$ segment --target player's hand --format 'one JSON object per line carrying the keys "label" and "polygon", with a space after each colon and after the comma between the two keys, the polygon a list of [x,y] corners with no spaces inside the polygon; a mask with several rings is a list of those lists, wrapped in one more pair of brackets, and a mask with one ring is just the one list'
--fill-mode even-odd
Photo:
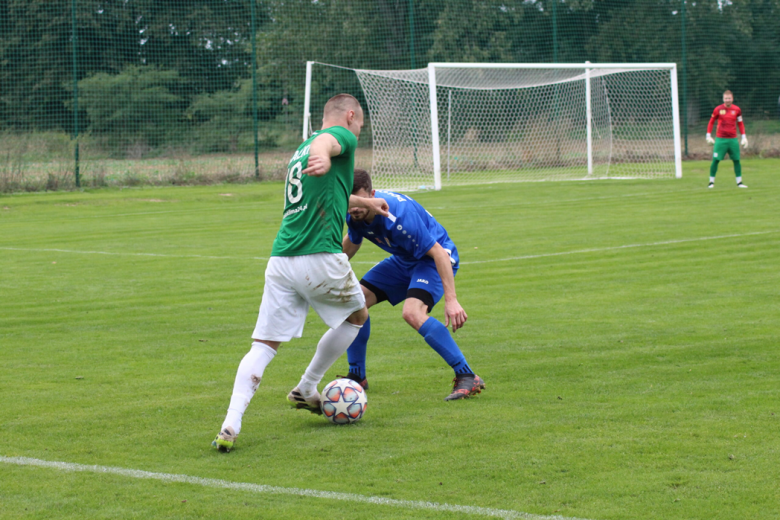
{"label": "player's hand", "polygon": [[318,155],[309,155],[307,168],[302,171],[303,174],[315,177],[319,177],[325,175],[330,170],[331,164],[330,158]]}
{"label": "player's hand", "polygon": [[370,198],[366,199],[367,203],[371,206],[370,210],[379,215],[385,217],[389,216],[389,207],[387,201],[381,198]]}
{"label": "player's hand", "polygon": [[748,146],[748,141],[746,135],[743,134],[742,136],[741,143],[742,147],[746,149]]}
{"label": "player's hand", "polygon": [[468,317],[465,311],[460,305],[456,299],[450,302],[445,300],[445,328],[452,324],[452,331],[455,332],[464,325],[468,318]]}
{"label": "player's hand", "polygon": [[389,207],[385,199],[377,198],[373,198],[359,197],[354,195],[350,197],[350,204],[349,213],[355,217],[360,218],[364,217],[363,213],[366,211],[385,217],[389,216]]}
{"label": "player's hand", "polygon": [[711,145],[713,145],[715,142],[710,133],[707,133],[705,138],[707,143]]}

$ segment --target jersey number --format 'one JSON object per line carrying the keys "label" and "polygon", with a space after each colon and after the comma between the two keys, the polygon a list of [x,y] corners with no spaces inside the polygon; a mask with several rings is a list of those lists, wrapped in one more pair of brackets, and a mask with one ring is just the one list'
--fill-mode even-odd
{"label": "jersey number", "polygon": [[[290,203],[294,204],[300,201],[303,195],[301,178],[302,166],[300,161],[294,164],[295,165],[288,169],[287,182],[287,198]],[[296,193],[293,195],[294,187]]]}

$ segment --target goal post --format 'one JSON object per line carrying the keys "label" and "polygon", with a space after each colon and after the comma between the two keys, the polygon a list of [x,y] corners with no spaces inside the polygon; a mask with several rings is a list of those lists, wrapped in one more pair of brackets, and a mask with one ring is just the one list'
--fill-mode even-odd
{"label": "goal post", "polygon": [[[365,98],[372,139],[372,176],[377,187],[404,190],[426,187],[440,189],[445,185],[474,184],[515,181],[682,177],[680,127],[676,63],[591,63],[560,64],[474,63],[430,63],[425,69],[399,70],[375,70],[353,69]],[[312,65],[330,66],[307,61],[306,108],[310,106]],[[311,123],[308,109],[304,114],[304,138]]]}

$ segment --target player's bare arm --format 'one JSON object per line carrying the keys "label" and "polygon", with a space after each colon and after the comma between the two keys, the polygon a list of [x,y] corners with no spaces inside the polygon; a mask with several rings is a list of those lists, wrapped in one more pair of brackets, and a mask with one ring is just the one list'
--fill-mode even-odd
{"label": "player's bare arm", "polygon": [[310,148],[307,168],[302,171],[303,174],[317,177],[325,175],[330,169],[331,165],[331,157],[335,157],[341,153],[341,146],[336,138],[330,134],[321,134],[313,140]]}
{"label": "player's bare arm", "polygon": [[379,215],[385,217],[389,216],[389,207],[387,203],[384,199],[371,197],[366,197],[355,195],[351,195],[349,199],[349,207],[350,211],[361,208],[366,210],[375,215]]}
{"label": "player's bare arm", "polygon": [[355,244],[350,240],[348,235],[345,235],[342,241],[342,247],[343,253],[347,255],[350,260],[351,260],[360,248],[362,244]]}
{"label": "player's bare arm", "polygon": [[444,290],[445,310],[445,328],[452,322],[452,330],[454,332],[463,326],[468,318],[467,314],[458,301],[456,296],[454,278],[450,256],[438,242],[425,254],[434,259],[438,273],[441,278]]}

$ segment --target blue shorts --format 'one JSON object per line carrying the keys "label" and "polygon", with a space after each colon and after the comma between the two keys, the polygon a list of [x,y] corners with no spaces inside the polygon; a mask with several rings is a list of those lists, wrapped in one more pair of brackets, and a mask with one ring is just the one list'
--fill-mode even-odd
{"label": "blue shorts", "polygon": [[[396,256],[390,256],[369,270],[361,280],[361,284],[373,292],[377,298],[377,303],[387,300],[394,306],[410,297],[418,298],[428,305],[429,312],[444,294],[443,285],[433,258],[425,257],[420,260],[411,262],[400,259]],[[457,273],[458,266],[453,266],[453,276]]]}

